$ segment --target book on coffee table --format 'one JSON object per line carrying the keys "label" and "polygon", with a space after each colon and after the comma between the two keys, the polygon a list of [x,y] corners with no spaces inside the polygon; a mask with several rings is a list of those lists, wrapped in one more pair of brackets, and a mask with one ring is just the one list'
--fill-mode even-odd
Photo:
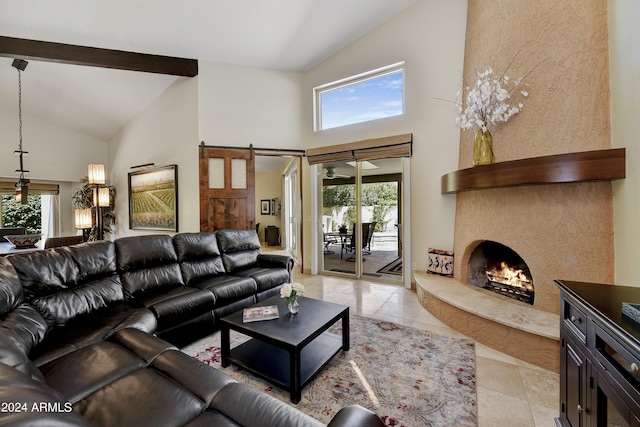
{"label": "book on coffee table", "polygon": [[265,306],[245,308],[243,311],[243,323],[266,320],[270,320],[279,318],[279,313],[277,305],[273,305],[269,306]]}

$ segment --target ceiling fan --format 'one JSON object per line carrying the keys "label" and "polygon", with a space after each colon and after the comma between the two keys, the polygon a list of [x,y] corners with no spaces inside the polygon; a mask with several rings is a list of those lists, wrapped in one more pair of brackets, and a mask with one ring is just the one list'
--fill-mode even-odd
{"label": "ceiling fan", "polygon": [[325,176],[327,179],[342,178],[349,178],[352,176],[347,175],[337,174],[335,171],[335,167],[331,166],[327,167],[326,166],[326,171]]}

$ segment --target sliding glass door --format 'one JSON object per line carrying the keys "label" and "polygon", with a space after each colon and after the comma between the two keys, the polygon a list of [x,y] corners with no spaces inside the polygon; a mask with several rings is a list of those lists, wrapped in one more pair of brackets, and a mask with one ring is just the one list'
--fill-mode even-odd
{"label": "sliding glass door", "polygon": [[323,229],[322,248],[322,268],[325,272],[375,278],[394,281],[402,281],[402,250],[400,237],[402,212],[401,206],[403,158],[394,158],[355,162],[336,162],[322,164],[321,209]]}

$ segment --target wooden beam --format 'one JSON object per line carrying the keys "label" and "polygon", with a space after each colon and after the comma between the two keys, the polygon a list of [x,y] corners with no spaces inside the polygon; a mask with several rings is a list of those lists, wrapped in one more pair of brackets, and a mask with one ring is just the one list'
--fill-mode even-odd
{"label": "wooden beam", "polygon": [[198,60],[107,49],[41,41],[0,36],[0,56],[32,60],[98,67],[161,74],[189,77],[195,77],[198,73]]}

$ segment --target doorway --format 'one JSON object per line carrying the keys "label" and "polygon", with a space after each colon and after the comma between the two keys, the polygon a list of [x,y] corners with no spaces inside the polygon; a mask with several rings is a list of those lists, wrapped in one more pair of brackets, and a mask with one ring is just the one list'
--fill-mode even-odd
{"label": "doorway", "polygon": [[295,155],[266,155],[262,153],[255,156],[255,181],[256,219],[257,231],[262,244],[263,252],[281,252],[291,256],[300,266],[302,258],[302,201],[300,171],[301,167],[301,156]]}
{"label": "doorway", "polygon": [[345,274],[361,277],[379,278],[384,280],[403,282],[402,220],[403,216],[402,190],[403,184],[403,158],[390,158],[365,161],[339,161],[323,163],[320,167],[321,173],[320,197],[321,201],[319,214],[322,220],[321,261],[321,268],[323,272],[334,274]]}

